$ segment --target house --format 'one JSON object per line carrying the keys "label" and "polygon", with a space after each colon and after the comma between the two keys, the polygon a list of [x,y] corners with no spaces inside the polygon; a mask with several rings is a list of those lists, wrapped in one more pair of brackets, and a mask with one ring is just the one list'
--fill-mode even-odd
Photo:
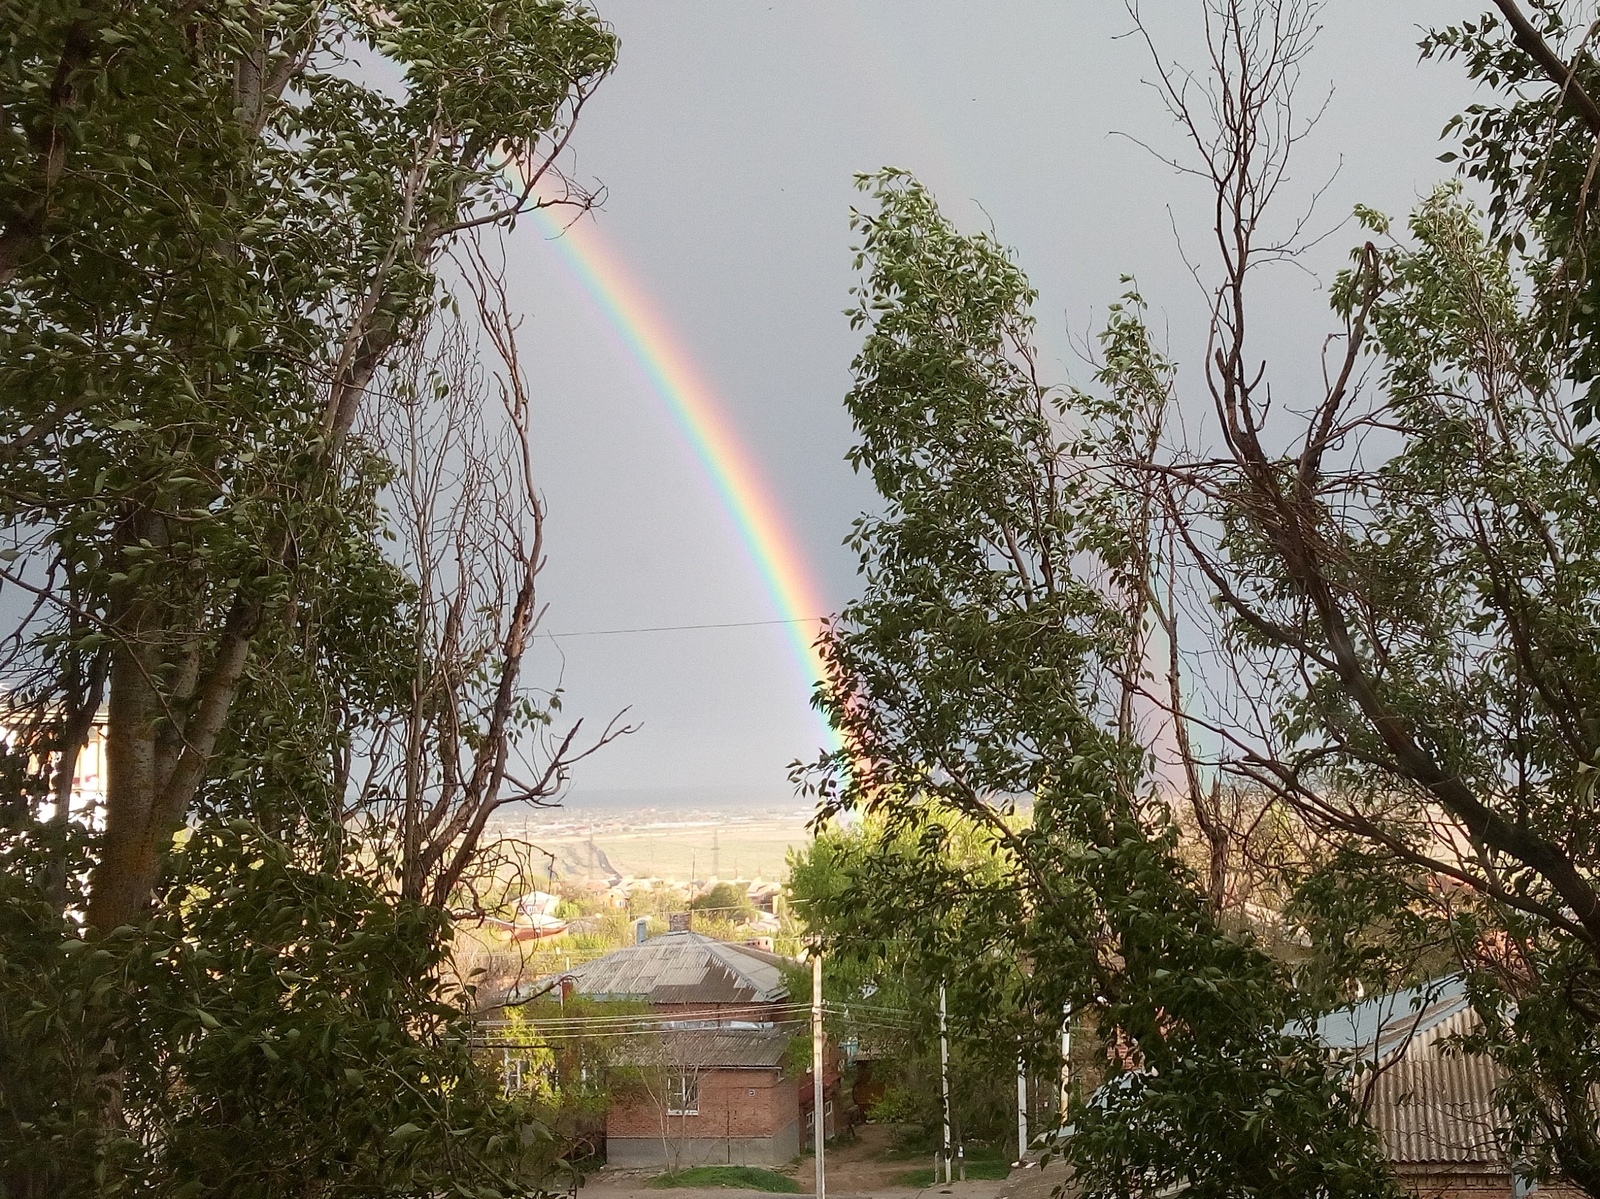
{"label": "house", "polygon": [[519,942],[545,939],[561,935],[569,929],[569,922],[557,916],[556,912],[561,902],[558,896],[537,890],[522,897],[515,902],[515,916],[509,921],[486,917],[484,924],[512,940]]}
{"label": "house", "polygon": [[783,888],[780,883],[765,881],[759,878],[750,883],[746,892],[748,899],[759,911],[775,916],[782,901]]}
{"label": "house", "polygon": [[[795,1157],[809,1123],[810,1073],[789,1066],[790,1044],[804,1028],[804,1009],[792,1003],[782,970],[786,959],[752,947],[722,942],[687,929],[640,941],[572,968],[561,980],[571,992],[593,999],[647,1003],[654,1018],[632,1064],[613,1087],[606,1122],[607,1161],[614,1166],[680,1168],[697,1164],[775,1165]],[[826,1120],[834,1107],[828,1094]]]}
{"label": "house", "polygon": [[[1368,1067],[1354,1078],[1370,1120],[1403,1189],[1422,1199],[1522,1199],[1529,1189],[1499,1145],[1495,1130],[1505,1122],[1494,1101],[1494,1091],[1505,1076],[1490,1058],[1450,1051],[1451,1039],[1471,1030],[1478,1021],[1460,976],[1449,976],[1414,988],[1372,998],[1322,1017],[1314,1033],[1330,1050]],[[1543,1192],[1555,1196],[1568,1195],[1568,1188],[1554,1187]]]}

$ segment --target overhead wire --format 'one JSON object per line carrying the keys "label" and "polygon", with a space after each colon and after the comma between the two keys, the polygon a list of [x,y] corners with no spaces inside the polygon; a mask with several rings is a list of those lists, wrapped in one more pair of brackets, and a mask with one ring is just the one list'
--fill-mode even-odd
{"label": "overhead wire", "polygon": [[554,639],[577,637],[738,628],[821,622],[829,618],[824,616],[809,617],[777,618],[763,620],[690,624],[670,626],[653,626],[561,632],[541,632],[542,636]]}
{"label": "overhead wire", "polygon": [[[803,1027],[812,1005],[796,1002],[786,1004],[745,1007],[698,1013],[597,1014],[514,1022],[484,1022],[489,1035],[474,1039],[484,1048],[537,1048],[554,1043],[567,1043],[598,1039],[638,1038],[652,1033],[683,1034],[756,1031],[726,1027],[731,1023],[764,1023],[792,1028]],[[916,1031],[926,1021],[885,1018],[891,1015],[915,1016],[906,1009],[879,1008],[877,1012],[864,1016],[851,1012],[848,1006],[829,1001],[823,1004],[824,1014],[847,1020],[851,1026],[866,1029],[905,1032]],[[762,1022],[746,1018],[757,1014],[774,1017]]]}

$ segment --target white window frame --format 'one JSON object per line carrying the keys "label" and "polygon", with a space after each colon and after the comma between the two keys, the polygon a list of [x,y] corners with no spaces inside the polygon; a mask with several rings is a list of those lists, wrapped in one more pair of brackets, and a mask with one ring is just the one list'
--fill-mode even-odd
{"label": "white window frame", "polygon": [[667,1083],[667,1116],[699,1116],[699,1080],[697,1072],[684,1071],[670,1076]]}

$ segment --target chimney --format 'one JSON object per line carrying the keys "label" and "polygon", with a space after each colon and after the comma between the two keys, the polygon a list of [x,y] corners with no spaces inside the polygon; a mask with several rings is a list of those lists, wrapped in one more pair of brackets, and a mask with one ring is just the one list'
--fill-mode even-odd
{"label": "chimney", "polygon": [[648,920],[642,917],[633,920],[634,936],[634,944],[638,945],[644,943],[647,938]]}
{"label": "chimney", "polygon": [[691,912],[676,912],[669,914],[669,932],[683,932],[690,931],[690,924]]}

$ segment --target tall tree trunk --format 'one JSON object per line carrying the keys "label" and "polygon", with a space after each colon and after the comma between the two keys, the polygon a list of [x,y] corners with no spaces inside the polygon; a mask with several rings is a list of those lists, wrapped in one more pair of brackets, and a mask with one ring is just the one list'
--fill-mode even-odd
{"label": "tall tree trunk", "polygon": [[136,922],[148,903],[160,869],[157,761],[155,724],[160,712],[159,698],[150,680],[152,665],[146,651],[123,644],[114,651],[110,675],[107,740],[106,817],[100,856],[91,873],[87,923],[92,932],[103,935],[118,927]]}

